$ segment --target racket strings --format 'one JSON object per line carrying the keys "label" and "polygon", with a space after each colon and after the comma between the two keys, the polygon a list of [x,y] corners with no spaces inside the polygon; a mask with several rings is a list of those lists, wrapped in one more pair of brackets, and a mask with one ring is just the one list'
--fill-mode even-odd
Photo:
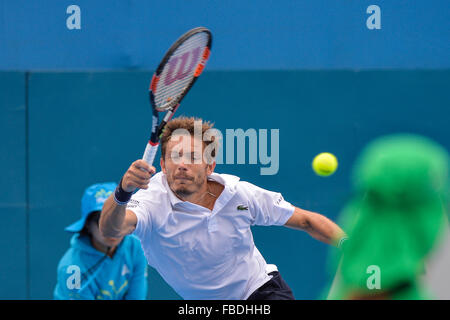
{"label": "racket strings", "polygon": [[185,88],[189,85],[193,78],[198,65],[202,60],[204,51],[209,39],[208,33],[202,32],[190,37],[177,48],[162,71],[158,83],[158,87],[155,94],[155,104],[160,107],[176,99],[184,92]]}

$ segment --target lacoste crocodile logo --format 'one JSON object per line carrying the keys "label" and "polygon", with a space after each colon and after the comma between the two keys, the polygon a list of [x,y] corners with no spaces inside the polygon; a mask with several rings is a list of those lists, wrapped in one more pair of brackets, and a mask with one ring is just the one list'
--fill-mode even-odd
{"label": "lacoste crocodile logo", "polygon": [[248,206],[240,205],[238,205],[237,208],[237,210],[242,210],[240,211],[247,210],[248,210]]}

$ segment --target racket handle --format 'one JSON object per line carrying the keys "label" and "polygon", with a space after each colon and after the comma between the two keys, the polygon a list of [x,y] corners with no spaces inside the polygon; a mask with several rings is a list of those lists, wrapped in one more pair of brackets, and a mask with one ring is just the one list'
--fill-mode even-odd
{"label": "racket handle", "polygon": [[146,147],[143,157],[143,160],[147,162],[150,165],[152,165],[156,155],[158,149],[159,143],[153,144],[152,145],[150,141],[149,142]]}

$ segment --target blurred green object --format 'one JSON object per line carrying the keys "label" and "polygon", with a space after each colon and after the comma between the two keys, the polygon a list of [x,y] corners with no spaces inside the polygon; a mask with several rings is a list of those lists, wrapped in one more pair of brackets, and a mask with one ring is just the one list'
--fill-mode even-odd
{"label": "blurred green object", "polygon": [[[376,139],[365,148],[357,160],[354,170],[354,186],[355,196],[342,211],[340,224],[350,237],[343,249],[337,281],[328,299],[341,299],[377,297],[392,299],[424,299],[431,298],[418,282],[418,278],[424,267],[424,260],[435,244],[444,225],[446,207],[445,200],[448,189],[448,171],[449,157],[447,151],[436,143],[424,137],[410,134],[397,134]],[[377,269],[379,280],[377,288],[371,288],[371,282]]]}

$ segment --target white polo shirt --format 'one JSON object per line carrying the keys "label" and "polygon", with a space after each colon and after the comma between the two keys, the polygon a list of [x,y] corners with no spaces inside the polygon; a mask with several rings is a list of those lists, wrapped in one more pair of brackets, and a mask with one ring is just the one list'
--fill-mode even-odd
{"label": "white polo shirt", "polygon": [[135,193],[126,207],[137,215],[137,223],[134,234],[138,236],[148,262],[183,299],[212,299],[216,300],[245,299],[271,278],[267,273],[277,267],[267,263],[255,246],[251,230],[251,225],[284,225],[294,212],[294,206],[284,200],[281,194],[265,190],[231,175],[213,173],[209,178],[225,186],[224,190],[216,200],[213,210],[179,199],[170,189],[165,176],[161,171],[152,177],[147,190],[142,189]]}

